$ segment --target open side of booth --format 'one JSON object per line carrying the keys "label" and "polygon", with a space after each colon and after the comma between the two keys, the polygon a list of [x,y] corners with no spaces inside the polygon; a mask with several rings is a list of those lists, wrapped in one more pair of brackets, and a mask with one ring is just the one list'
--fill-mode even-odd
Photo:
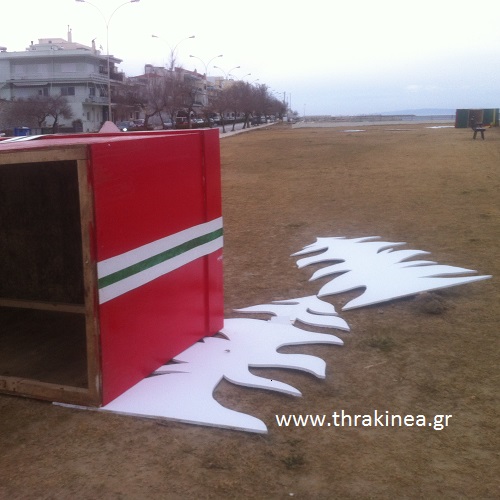
{"label": "open side of booth", "polygon": [[99,361],[99,347],[95,305],[92,292],[96,279],[95,267],[91,260],[88,228],[92,223],[92,192],[88,189],[86,147],[70,148],[51,148],[39,151],[15,151],[1,156],[0,175],[0,228],[0,390],[46,399],[83,404],[98,404],[100,400]]}

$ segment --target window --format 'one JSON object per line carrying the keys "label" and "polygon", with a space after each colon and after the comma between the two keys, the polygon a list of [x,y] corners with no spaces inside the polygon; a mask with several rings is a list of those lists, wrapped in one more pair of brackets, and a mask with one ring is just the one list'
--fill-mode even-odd
{"label": "window", "polygon": [[73,73],[77,71],[77,65],[74,63],[61,63],[60,65],[62,74],[63,73]]}
{"label": "window", "polygon": [[89,86],[89,96],[95,96],[96,94],[96,88],[91,86],[90,88]]}
{"label": "window", "polygon": [[48,96],[49,94],[49,89],[47,88],[41,88],[43,89],[38,89],[38,95],[41,96]]}
{"label": "window", "polygon": [[61,95],[64,96],[74,96],[75,94],[75,87],[61,87]]}

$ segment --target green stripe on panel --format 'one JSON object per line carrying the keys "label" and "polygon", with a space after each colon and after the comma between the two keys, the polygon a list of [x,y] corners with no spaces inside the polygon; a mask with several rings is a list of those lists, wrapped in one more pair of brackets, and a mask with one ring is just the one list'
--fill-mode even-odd
{"label": "green stripe on panel", "polygon": [[165,251],[111,274],[97,280],[99,289],[106,287],[148,269],[197,247],[210,242],[222,236],[223,234],[223,229],[222,228],[205,235],[198,237]]}

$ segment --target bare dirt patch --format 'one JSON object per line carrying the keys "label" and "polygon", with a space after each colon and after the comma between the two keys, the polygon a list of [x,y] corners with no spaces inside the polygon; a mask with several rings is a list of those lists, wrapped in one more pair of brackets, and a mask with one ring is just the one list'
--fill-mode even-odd
{"label": "bare dirt patch", "polygon": [[[500,223],[500,129],[487,130],[486,139],[473,141],[471,130],[428,128],[418,124],[398,131],[392,126],[369,126],[365,132],[351,133],[336,129],[294,129],[276,126],[224,139],[221,143],[225,237],[225,300],[227,317],[237,317],[232,309],[317,293],[322,282],[309,282],[313,269],[298,269],[291,254],[322,236],[355,237],[377,235],[388,241],[407,241],[407,248],[431,251],[430,260],[478,270],[480,274],[492,274],[494,279],[342,313],[352,332],[331,331],[344,339],[345,346],[310,346],[286,350],[318,355],[327,361],[326,380],[287,370],[254,370],[293,385],[303,392],[302,399],[239,387],[224,382],[216,389],[216,399],[229,407],[255,415],[268,423],[268,436],[67,409],[32,400],[0,395],[0,498],[8,498],[308,498],[496,498],[499,490],[498,385],[498,329],[500,322],[499,263]],[[343,410],[349,414],[372,414],[374,410],[405,414],[453,414],[449,427],[438,432],[431,428],[331,427],[282,428],[275,424],[275,414],[329,414]],[[338,309],[359,292],[327,298]]]}

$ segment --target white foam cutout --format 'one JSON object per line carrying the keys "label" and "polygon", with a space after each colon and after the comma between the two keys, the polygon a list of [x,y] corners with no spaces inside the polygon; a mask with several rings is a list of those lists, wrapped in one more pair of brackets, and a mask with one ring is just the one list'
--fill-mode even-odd
{"label": "white foam cutout", "polygon": [[432,261],[408,261],[409,258],[428,253],[420,250],[394,250],[392,247],[406,244],[401,242],[372,241],[379,237],[371,237],[348,239],[335,237],[329,238],[317,238],[316,242],[293,255],[302,255],[315,252],[323,252],[297,261],[298,268],[331,261],[337,262],[317,271],[312,275],[311,280],[339,274],[321,288],[318,294],[319,297],[365,288],[361,295],[347,303],[342,310],[346,310],[366,306],[420,293],[488,279],[490,275],[467,277],[455,275],[476,273],[476,271],[464,268],[437,264]]}
{"label": "white foam cutout", "polygon": [[256,388],[272,390],[295,396],[302,395],[297,389],[282,382],[257,376],[249,372],[249,367],[270,368],[284,368],[301,370],[320,378],[325,378],[325,362],[318,357],[299,354],[283,354],[275,351],[283,346],[317,343],[343,345],[342,340],[332,335],[304,331],[293,326],[253,319],[227,319],[221,332],[227,339],[210,337],[190,347],[174,359],[177,363],[163,366],[151,376],[140,382],[100,410],[138,416],[166,419],[200,425],[215,426],[261,433],[267,432],[267,426],[258,418],[226,408],[213,398],[213,392],[223,378],[235,384]]}
{"label": "white foam cutout", "polygon": [[339,317],[333,305],[313,295],[304,297],[280,301],[275,301],[270,304],[263,304],[235,310],[235,312],[248,313],[261,313],[274,315],[270,321],[284,323],[292,323],[299,321],[310,326],[321,327],[328,327],[348,331],[350,330],[349,326],[343,319]]}

